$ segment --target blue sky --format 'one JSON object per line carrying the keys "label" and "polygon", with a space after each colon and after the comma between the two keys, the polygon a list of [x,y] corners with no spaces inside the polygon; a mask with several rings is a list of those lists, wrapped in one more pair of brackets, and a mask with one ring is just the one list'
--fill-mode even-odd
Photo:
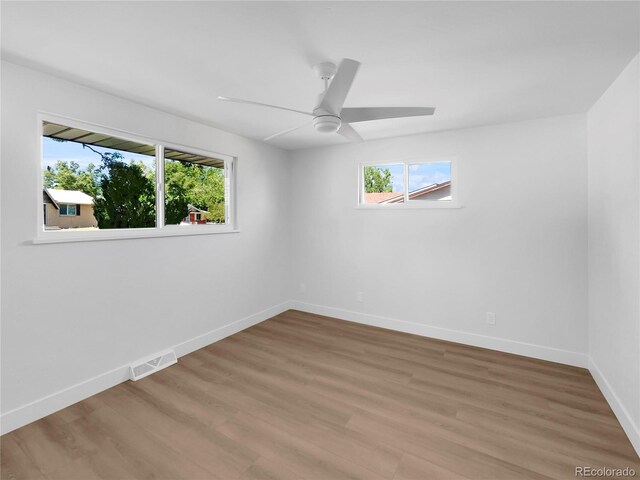
{"label": "blue sky", "polygon": [[442,183],[451,179],[451,175],[450,162],[433,162],[435,163],[415,164],[409,166],[409,190],[410,192],[434,183]]}
{"label": "blue sky", "polygon": [[[410,192],[434,183],[442,183],[451,179],[450,162],[445,161],[443,162],[438,162],[409,165],[409,190]],[[388,168],[391,173],[394,192],[403,192],[404,188],[403,181],[403,165],[378,165],[375,167],[383,170]]]}
{"label": "blue sky", "polygon": [[[79,164],[81,169],[85,169],[89,163],[93,163],[96,167],[100,165],[101,159],[98,155],[87,148],[83,148],[81,144],[73,142],[57,142],[47,137],[43,137],[43,155],[42,166],[43,170],[49,166],[53,167],[57,161],[74,161]],[[126,161],[132,160],[141,161],[153,169],[155,168],[155,157],[127,152],[95,146],[91,147],[102,153],[118,151],[123,154]]]}

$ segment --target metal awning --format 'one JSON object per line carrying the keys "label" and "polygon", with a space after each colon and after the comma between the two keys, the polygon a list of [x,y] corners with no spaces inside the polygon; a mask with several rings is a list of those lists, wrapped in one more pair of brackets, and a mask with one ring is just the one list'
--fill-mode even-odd
{"label": "metal awning", "polygon": [[[108,135],[96,133],[82,129],[69,127],[45,121],[43,124],[43,136],[66,141],[112,149],[155,157],[155,146],[122,139]],[[176,160],[185,163],[190,163],[203,165],[220,168],[224,168],[224,161],[216,158],[182,152],[167,148],[165,151],[165,159]]]}

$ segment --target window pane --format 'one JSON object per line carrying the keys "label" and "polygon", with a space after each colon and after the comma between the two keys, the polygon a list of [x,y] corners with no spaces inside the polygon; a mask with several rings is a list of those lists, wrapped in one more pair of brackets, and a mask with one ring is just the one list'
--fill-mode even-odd
{"label": "window pane", "polygon": [[[43,122],[43,193],[45,229],[66,229],[71,228],[96,229],[139,228],[155,227],[156,206],[155,193],[155,146],[48,122]],[[63,202],[68,204],[65,211],[59,208]],[[76,216],[76,205],[80,205],[80,214]]]}
{"label": "window pane", "polygon": [[385,204],[404,203],[403,193],[404,189],[403,172],[404,169],[403,165],[394,164],[396,165],[387,165],[365,166],[363,171],[364,181],[364,195],[362,202],[366,204]]}
{"label": "window pane", "polygon": [[451,162],[447,161],[435,162],[409,165],[408,170],[409,192],[409,201],[451,201]]}
{"label": "window pane", "polygon": [[65,204],[61,204],[63,205],[59,205],[60,216],[61,215],[67,215],[67,207],[69,207]]}
{"label": "window pane", "polygon": [[221,224],[226,223],[225,187],[225,173],[223,160],[165,148],[165,225],[188,224],[192,225]]}

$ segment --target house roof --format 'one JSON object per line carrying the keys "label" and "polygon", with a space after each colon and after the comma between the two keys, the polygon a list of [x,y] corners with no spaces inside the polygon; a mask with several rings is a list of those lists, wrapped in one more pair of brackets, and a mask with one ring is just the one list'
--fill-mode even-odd
{"label": "house roof", "polygon": [[430,184],[419,189],[409,192],[409,199],[414,199],[422,196],[448,187],[451,185],[451,181],[446,181],[446,182]]}
{"label": "house roof", "polygon": [[56,207],[60,204],[76,204],[91,205],[93,202],[93,198],[90,196],[80,191],[69,190],[53,189],[45,189],[45,193],[49,196],[56,206]]}
{"label": "house roof", "polygon": [[[404,201],[403,192],[383,192],[377,193],[365,193],[365,202],[371,204],[371,203],[386,204],[401,203]],[[452,182],[448,181],[447,182],[430,184],[413,191],[409,191],[409,200],[415,199],[430,193],[450,187],[451,183]]]}
{"label": "house roof", "polygon": [[191,213],[209,213],[208,211],[200,209],[191,204],[188,204],[188,212]]}
{"label": "house roof", "polygon": [[375,192],[373,193],[365,193],[365,203],[383,203],[395,198],[403,199],[403,192]]}

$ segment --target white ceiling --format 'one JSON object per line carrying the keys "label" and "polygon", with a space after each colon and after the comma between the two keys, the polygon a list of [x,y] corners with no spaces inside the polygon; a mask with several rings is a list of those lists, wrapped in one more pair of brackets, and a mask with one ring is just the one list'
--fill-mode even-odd
{"label": "white ceiling", "polygon": [[[2,2],[2,57],[48,71],[133,100],[257,140],[307,121],[300,114],[216,101],[218,95],[237,97],[309,111],[323,87],[311,69],[312,64],[349,57],[363,63],[344,106],[435,106],[435,116],[359,123],[354,127],[367,139],[522,120],[586,111],[639,50],[639,2],[201,2]],[[310,127],[272,141],[276,146],[293,149],[346,142],[338,135],[317,133]]]}

